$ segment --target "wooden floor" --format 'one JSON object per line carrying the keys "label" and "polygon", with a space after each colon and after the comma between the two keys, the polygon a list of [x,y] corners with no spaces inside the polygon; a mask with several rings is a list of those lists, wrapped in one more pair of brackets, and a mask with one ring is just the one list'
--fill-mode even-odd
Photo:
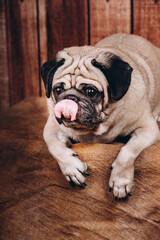
{"label": "wooden floor", "polygon": [[0,110],[6,109],[10,106],[29,96],[44,96],[45,92],[40,75],[40,67],[48,58],[50,59],[60,50],[66,47],[77,45],[93,45],[103,38],[112,34],[121,32],[128,33],[133,33],[144,37],[160,48],[160,1],[154,0],[90,0],[18,0],[1,0],[0,7],[0,64],[0,98]]}
{"label": "wooden floor", "polygon": [[108,190],[108,184],[110,173],[109,167],[115,158],[123,143],[105,144],[76,144],[72,147],[79,155],[80,159],[88,163],[90,176],[86,180],[87,185],[85,189],[75,188],[70,186],[62,175],[56,162],[49,153],[42,137],[43,128],[47,118],[47,112],[45,99],[36,97],[27,99],[10,108],[0,119],[0,150],[1,154],[0,161],[0,239],[3,240],[72,240],[102,240],[106,239],[117,240],[136,240],[159,240],[160,232],[160,168],[159,160],[160,152],[160,143],[154,145],[142,152],[135,163],[135,184],[132,196],[122,202],[116,201],[113,196]]}

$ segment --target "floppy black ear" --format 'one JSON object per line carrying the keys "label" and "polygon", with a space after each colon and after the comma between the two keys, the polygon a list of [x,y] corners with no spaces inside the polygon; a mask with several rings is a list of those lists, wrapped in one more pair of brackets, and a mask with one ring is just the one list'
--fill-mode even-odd
{"label": "floppy black ear", "polygon": [[66,59],[61,59],[61,60],[57,62],[56,59],[56,57],[53,58],[53,59],[44,63],[41,68],[41,73],[43,81],[45,86],[46,91],[46,95],[49,99],[50,96],[52,85],[53,78],[55,73],[58,68],[64,64],[65,60]]}
{"label": "floppy black ear", "polygon": [[107,58],[106,60],[107,64],[106,65],[96,61],[95,59],[92,60],[92,64],[96,67],[100,69],[106,77],[109,84],[109,88],[111,96],[116,101],[121,99],[126,93],[127,92],[130,85],[131,79],[131,74],[133,70],[131,66],[126,62],[125,62],[118,57],[119,56],[112,55],[112,56],[107,62]]}

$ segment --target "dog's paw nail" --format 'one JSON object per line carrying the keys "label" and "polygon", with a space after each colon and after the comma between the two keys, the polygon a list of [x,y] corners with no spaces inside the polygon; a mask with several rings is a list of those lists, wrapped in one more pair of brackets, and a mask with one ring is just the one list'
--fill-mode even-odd
{"label": "dog's paw nail", "polygon": [[78,155],[79,154],[73,153],[72,156],[77,157]]}
{"label": "dog's paw nail", "polygon": [[72,147],[72,143],[68,141],[66,144],[67,147],[70,148]]}
{"label": "dog's paw nail", "polygon": [[77,186],[80,187],[82,189],[83,189],[88,185],[85,183],[86,182],[82,183],[79,185]]}
{"label": "dog's paw nail", "polygon": [[84,176],[89,176],[91,175],[87,172],[83,172],[78,169],[79,172]]}
{"label": "dog's paw nail", "polygon": [[128,196],[131,197],[132,195],[132,193],[128,193]]}
{"label": "dog's paw nail", "polygon": [[115,197],[115,200],[118,201],[120,199],[117,197]]}
{"label": "dog's paw nail", "polygon": [[56,117],[57,122],[60,124],[62,124],[62,120],[63,119],[59,118]]}
{"label": "dog's paw nail", "polygon": [[123,202],[124,200],[124,198],[118,198],[119,203],[120,202]]}
{"label": "dog's paw nail", "polygon": [[113,191],[112,190],[111,186],[109,189],[109,192]]}
{"label": "dog's paw nail", "polygon": [[86,187],[83,185],[78,185],[79,188],[84,189]]}
{"label": "dog's paw nail", "polygon": [[69,182],[70,186],[75,187],[75,183],[71,180]]}
{"label": "dog's paw nail", "polygon": [[83,175],[85,176],[89,176],[91,175],[87,172],[83,172]]}
{"label": "dog's paw nail", "polygon": [[110,166],[109,169],[112,170],[113,168],[114,167]]}

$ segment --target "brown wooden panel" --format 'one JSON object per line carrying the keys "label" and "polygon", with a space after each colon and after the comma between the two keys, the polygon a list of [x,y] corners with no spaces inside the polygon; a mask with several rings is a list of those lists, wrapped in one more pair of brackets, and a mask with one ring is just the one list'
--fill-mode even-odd
{"label": "brown wooden panel", "polygon": [[[47,38],[47,7],[46,0],[39,0],[39,10],[38,8],[39,14],[39,34],[40,42],[39,40],[40,46],[40,65],[41,65],[48,60],[48,48],[47,43],[48,45]],[[41,95],[44,96],[45,96],[45,90],[43,82],[41,77]]]}
{"label": "brown wooden panel", "polygon": [[120,1],[114,0],[107,0],[109,1],[103,0],[90,0],[90,22],[91,40],[91,44],[93,45],[103,38],[110,35],[114,33],[122,33],[120,32],[130,33],[131,31],[131,5],[130,0],[118,0]]}
{"label": "brown wooden panel", "polygon": [[13,1],[7,0],[7,9],[8,31],[8,46],[9,66],[10,88],[11,104],[15,103],[26,97],[39,95],[39,77],[38,54],[37,27],[37,10],[36,1],[34,0]]}
{"label": "brown wooden panel", "polygon": [[61,50],[65,47],[67,47],[75,45],[81,45],[88,44],[88,29],[87,22],[88,24],[87,9],[87,1],[85,0],[75,1],[77,0],[47,0],[47,11],[48,17],[47,21],[48,29],[48,52],[49,58],[51,58],[55,55],[57,51]]}
{"label": "brown wooden panel", "polygon": [[5,0],[1,0],[0,5],[0,111],[7,109],[9,105],[9,84],[8,67],[7,50],[6,31],[6,27],[5,8]]}
{"label": "brown wooden panel", "polygon": [[134,7],[133,11],[134,15],[134,34],[140,35],[146,38],[156,45],[156,46],[160,47],[160,1],[148,0],[138,1],[140,0],[134,0]]}

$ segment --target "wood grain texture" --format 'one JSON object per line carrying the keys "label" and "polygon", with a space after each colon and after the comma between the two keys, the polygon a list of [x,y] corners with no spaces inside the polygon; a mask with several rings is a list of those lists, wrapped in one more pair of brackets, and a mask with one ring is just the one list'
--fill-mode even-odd
{"label": "wood grain texture", "polygon": [[[40,65],[41,65],[48,60],[48,48],[47,43],[48,45],[47,38],[47,5],[46,0],[39,0],[39,27],[40,47]],[[41,95],[44,96],[45,96],[45,90],[43,82],[41,77]]]}
{"label": "wood grain texture", "polygon": [[7,28],[8,36],[8,45],[9,67],[10,88],[11,104],[12,105],[24,98],[28,96],[39,96],[39,77],[38,54],[37,27],[37,16],[36,1],[32,0],[28,1],[11,1],[7,0],[7,12],[8,30]]}
{"label": "wood grain texture", "polygon": [[[75,45],[84,45],[90,43],[93,45],[103,38],[114,33],[118,33],[123,32],[130,33],[131,31],[135,34],[145,37],[160,48],[160,1],[148,0],[139,1],[137,0],[132,1],[128,0],[79,0],[19,0],[15,1],[7,0],[2,0],[0,3],[0,58],[0,85],[4,87],[0,87],[0,110],[5,109],[10,105],[12,105],[24,98],[30,96],[38,96],[41,91],[43,97],[45,94],[44,86],[39,76],[39,68],[47,59],[51,59],[57,52],[65,47],[69,47]],[[131,11],[133,14],[133,26],[131,20]],[[131,1],[133,4],[133,9],[131,9]]]}
{"label": "wood grain texture", "polygon": [[102,144],[91,144],[81,143],[73,145],[73,150],[78,154],[80,159],[88,164],[90,176],[88,176],[86,181],[87,185],[84,189],[70,186],[61,172],[58,165],[49,152],[43,140],[43,128],[47,118],[47,111],[45,98],[30,98],[23,101],[10,108],[4,115],[0,117],[0,151],[1,153],[0,162],[0,240],[109,240],[159,240],[160,232],[160,166],[159,162],[160,150],[160,143],[155,144],[142,152],[135,163],[135,185],[131,197],[121,202],[114,199],[113,194],[108,191],[108,183],[111,172],[109,168],[123,145],[122,143]]}
{"label": "wood grain texture", "polygon": [[1,0],[0,5],[0,111],[2,111],[8,108],[9,106],[9,82],[8,67],[7,48],[7,41],[6,30],[6,26],[5,7],[5,0]]}
{"label": "wood grain texture", "polygon": [[48,0],[47,3],[47,13],[48,19],[47,17],[48,37],[48,54],[49,58],[52,58],[58,51],[63,49],[64,47],[68,47],[76,45],[83,45],[88,44],[88,29],[87,22],[88,24],[87,9],[87,1],[85,0],[78,1],[68,0]]}
{"label": "wood grain texture", "polygon": [[133,8],[134,18],[134,34],[140,35],[141,36],[149,40],[158,47],[160,47],[160,1],[148,0],[138,1],[140,0],[134,0],[134,5],[133,3],[134,9]]}
{"label": "wood grain texture", "polygon": [[130,33],[131,31],[131,7],[130,0],[119,0],[121,1],[113,0],[108,1],[104,0],[90,0],[90,24],[91,40],[91,44],[93,45],[103,38],[110,35],[114,33],[123,33],[121,32]]}

